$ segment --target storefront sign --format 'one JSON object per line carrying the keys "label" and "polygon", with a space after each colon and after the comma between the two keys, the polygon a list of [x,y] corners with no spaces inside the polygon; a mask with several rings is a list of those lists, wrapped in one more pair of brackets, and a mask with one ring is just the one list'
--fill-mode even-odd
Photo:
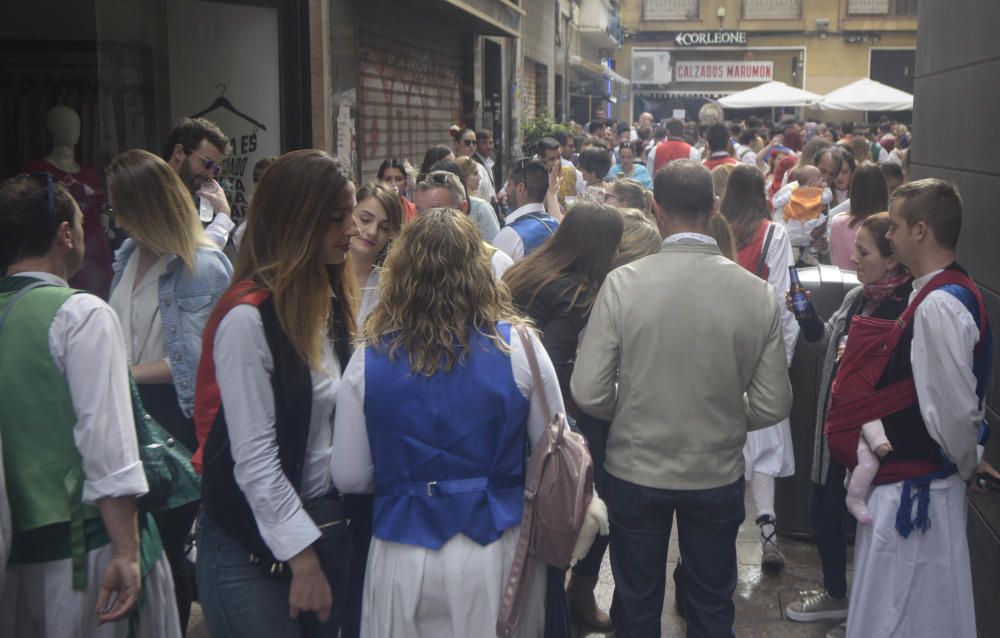
{"label": "storefront sign", "polygon": [[678,82],[754,82],[761,83],[773,80],[773,61],[756,61],[752,62],[740,61],[676,61],[674,72],[674,79]]}
{"label": "storefront sign", "polygon": [[675,44],[680,47],[719,46],[746,46],[748,42],[748,33],[744,31],[736,31],[719,30],[715,31],[691,32],[681,32],[675,38]]}

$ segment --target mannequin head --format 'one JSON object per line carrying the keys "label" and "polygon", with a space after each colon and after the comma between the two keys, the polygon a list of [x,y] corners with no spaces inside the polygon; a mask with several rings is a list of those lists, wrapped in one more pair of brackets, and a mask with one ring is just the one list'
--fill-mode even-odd
{"label": "mannequin head", "polygon": [[53,141],[53,145],[57,147],[75,147],[79,140],[81,128],[80,118],[76,112],[67,106],[59,105],[49,110],[47,116],[47,127]]}

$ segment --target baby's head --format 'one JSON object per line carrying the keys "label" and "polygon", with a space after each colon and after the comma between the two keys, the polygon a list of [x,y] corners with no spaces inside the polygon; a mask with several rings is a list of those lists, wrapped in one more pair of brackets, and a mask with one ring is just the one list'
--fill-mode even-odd
{"label": "baby's head", "polygon": [[817,167],[810,165],[800,167],[797,172],[796,179],[800,185],[811,187],[822,187],[826,185],[821,172]]}

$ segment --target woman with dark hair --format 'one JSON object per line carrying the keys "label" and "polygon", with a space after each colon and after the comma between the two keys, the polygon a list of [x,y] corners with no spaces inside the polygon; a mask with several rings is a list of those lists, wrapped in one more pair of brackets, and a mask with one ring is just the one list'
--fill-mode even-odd
{"label": "woman with dark hair", "polygon": [[[617,254],[624,227],[623,216],[612,206],[580,202],[567,213],[556,232],[536,251],[510,268],[504,276],[516,307],[534,322],[541,332],[542,344],[553,363],[568,415],[575,420],[582,416],[570,393],[570,383],[580,335],[586,325],[592,303]],[[597,574],[582,574],[574,572],[567,589],[572,612],[587,625],[603,631],[612,630],[610,618],[598,608],[593,594],[597,581]],[[549,567],[548,574],[549,584],[546,609],[546,637],[571,636],[566,597],[563,593],[564,571]],[[602,557],[608,540],[604,537],[596,540],[590,551]],[[583,428],[584,437],[593,432]]]}
{"label": "woman with dark hair", "polygon": [[872,214],[887,210],[888,206],[888,189],[884,173],[877,165],[866,165],[859,168],[853,176],[850,189],[851,197],[845,202],[846,209],[835,213],[831,211],[829,238],[831,262],[842,269],[853,269],[851,258],[854,248],[855,240],[861,223]]}
{"label": "woman with dark hair", "polygon": [[361,297],[357,320],[358,325],[362,325],[368,315],[377,303],[379,282],[383,263],[392,240],[399,234],[402,224],[402,212],[399,196],[383,183],[372,182],[359,189],[356,196],[357,200],[353,213],[358,229],[358,235],[351,243],[350,251],[354,275],[361,293]]}
{"label": "woman with dark hair", "polygon": [[594,144],[581,152],[579,168],[586,184],[584,192],[580,194],[579,201],[588,201],[592,203],[603,203],[605,190],[603,180],[610,169],[612,163],[609,151],[606,146],[601,146]]}
{"label": "woman with dark hair", "polygon": [[194,411],[201,446],[193,461],[203,466],[203,503],[197,567],[200,600],[213,637],[293,637],[346,634],[356,636],[359,597],[351,598],[351,545],[344,506],[331,478],[332,421],[343,369],[349,359],[355,327],[356,283],[347,262],[351,242],[358,232],[354,217],[355,190],[340,162],[321,150],[298,150],[283,155],[267,170],[252,199],[244,242],[230,287],[207,322]]}
{"label": "woman with dark hair", "polygon": [[425,153],[420,169],[417,181],[432,170],[432,166],[438,162],[445,159],[452,160],[456,158],[455,154],[447,146],[441,145],[436,145],[429,148]]}
{"label": "woman with dark hair", "polygon": [[633,143],[623,143],[619,148],[618,155],[620,163],[613,166],[604,178],[605,181],[614,181],[619,179],[630,178],[640,183],[644,188],[651,189],[653,185],[652,179],[645,165],[641,163],[643,147],[641,142],[637,141]]}
{"label": "woman with dark hair", "polygon": [[[456,158],[466,157],[471,159],[476,152],[478,143],[476,132],[472,129],[453,126],[450,132],[455,142],[455,148],[454,153]],[[496,201],[496,193],[488,169],[483,165],[476,162],[476,166],[480,179],[478,188],[475,192],[475,196],[488,203]]]}
{"label": "woman with dark hair", "polygon": [[[759,170],[748,165],[740,165],[735,168],[729,178],[725,197],[719,209],[730,224],[736,241],[737,261],[744,268],[770,284],[780,303],[789,287],[789,266],[793,265],[791,240],[782,225],[770,222],[762,177]],[[795,471],[790,425],[787,418],[776,424],[748,433],[744,451],[746,475],[757,509],[756,523],[760,528],[762,548],[762,567],[775,572],[784,566],[784,558],[776,542],[774,499],[775,478],[789,476]],[[787,362],[790,367],[799,329],[791,312],[783,308],[781,315],[781,327],[786,349]]]}
{"label": "woman with dark hair", "polygon": [[404,222],[411,221],[417,214],[416,206],[411,202],[412,189],[415,185],[415,179],[412,166],[408,160],[399,160],[395,158],[390,158],[383,161],[378,170],[377,179],[388,187],[398,193],[402,208]]}
{"label": "woman with dark hair", "polygon": [[[786,608],[786,615],[790,620],[802,622],[846,619],[848,614],[847,561],[847,543],[843,525],[846,510],[845,467],[831,458],[823,431],[831,386],[846,343],[847,335],[853,316],[867,316],[890,320],[897,319],[906,308],[912,288],[912,276],[896,260],[886,236],[890,226],[889,213],[881,212],[867,217],[859,224],[851,259],[861,285],[848,292],[838,310],[824,323],[811,303],[804,319],[800,321],[805,343],[816,352],[824,355],[816,414],[815,437],[811,475],[812,485],[809,508],[812,531],[821,559],[823,575],[823,589],[806,592]],[[786,304],[791,308],[791,300],[786,295]]]}
{"label": "woman with dark hair", "polygon": [[[423,213],[404,229],[388,255],[379,302],[363,327],[364,344],[356,350],[344,375],[335,419],[332,468],[335,485],[346,493],[375,492],[374,532],[364,585],[362,635],[371,638],[422,636],[493,636],[522,517],[526,444],[536,444],[545,427],[543,400],[556,411],[564,409],[553,366],[533,331],[520,332],[525,321],[512,306],[507,288],[494,283],[488,249],[469,217],[456,209],[436,208]],[[517,635],[535,638],[543,633],[545,572],[541,563],[530,562],[528,589]],[[536,385],[527,362],[527,348],[537,355],[542,381]]]}

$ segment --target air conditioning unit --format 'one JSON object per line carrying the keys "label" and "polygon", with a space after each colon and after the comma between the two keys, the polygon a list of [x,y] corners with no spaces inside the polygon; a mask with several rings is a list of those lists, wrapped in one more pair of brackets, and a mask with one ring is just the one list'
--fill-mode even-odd
{"label": "air conditioning unit", "polygon": [[669,84],[672,80],[669,51],[657,51],[648,50],[644,51],[633,51],[631,62],[631,83],[639,85],[648,85]]}

